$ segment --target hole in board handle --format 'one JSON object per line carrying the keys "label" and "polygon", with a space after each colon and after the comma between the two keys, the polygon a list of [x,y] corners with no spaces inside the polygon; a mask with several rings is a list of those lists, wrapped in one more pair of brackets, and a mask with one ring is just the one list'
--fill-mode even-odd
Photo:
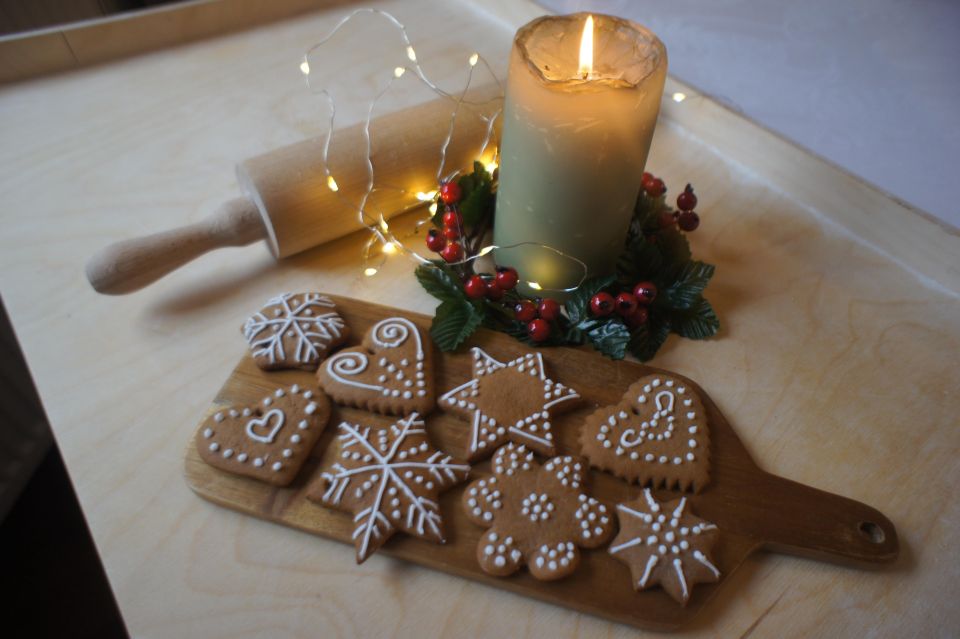
{"label": "hole in board handle", "polygon": [[859,524],[858,529],[861,534],[862,535],[871,542],[877,544],[883,543],[885,539],[885,534],[882,528],[878,525],[869,521],[864,521]]}

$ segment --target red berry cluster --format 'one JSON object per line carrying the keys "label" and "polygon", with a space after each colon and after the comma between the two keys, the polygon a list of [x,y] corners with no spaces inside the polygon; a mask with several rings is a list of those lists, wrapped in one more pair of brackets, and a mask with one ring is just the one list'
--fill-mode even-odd
{"label": "red berry cluster", "polygon": [[444,260],[449,263],[457,262],[463,259],[464,255],[463,247],[459,240],[463,233],[463,219],[456,207],[462,196],[462,190],[457,182],[451,181],[440,186],[440,198],[446,207],[442,218],[443,224],[443,230],[429,229],[426,239],[426,244],[429,250],[439,253]]}
{"label": "red berry cluster", "polygon": [[[688,183],[683,191],[678,196],[676,201],[679,212],[666,210],[660,213],[658,221],[661,228],[666,228],[677,224],[680,229],[686,232],[692,232],[698,228],[700,221],[698,214],[694,210],[698,201],[692,185]],[[666,188],[663,180],[644,171],[642,178],[642,185],[645,193],[650,197],[656,198],[665,194]]]}
{"label": "red berry cluster", "polygon": [[632,292],[621,292],[614,298],[611,294],[604,292],[598,293],[591,298],[590,306],[592,314],[598,317],[608,316],[615,312],[619,314],[630,327],[634,328],[646,322],[648,318],[648,306],[656,299],[657,287],[653,282],[646,281],[635,284]]}
{"label": "red berry cluster", "polygon": [[472,275],[467,278],[464,284],[464,291],[470,299],[479,299],[486,297],[494,302],[502,299],[506,292],[514,288],[518,282],[518,275],[516,270],[512,268],[497,268],[496,275],[489,280],[480,275]]}
{"label": "red berry cluster", "polygon": [[527,331],[529,338],[535,342],[542,342],[550,336],[552,330],[550,322],[556,320],[560,314],[560,304],[554,299],[545,298],[537,301],[523,300],[516,304],[514,310],[516,319],[527,324]]}

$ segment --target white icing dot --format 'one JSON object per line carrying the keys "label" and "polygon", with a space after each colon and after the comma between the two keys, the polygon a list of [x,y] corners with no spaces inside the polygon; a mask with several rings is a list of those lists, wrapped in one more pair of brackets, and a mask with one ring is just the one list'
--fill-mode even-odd
{"label": "white icing dot", "polygon": [[230,458],[233,454],[233,450],[229,448],[226,448],[222,453],[223,457],[226,458]]}
{"label": "white icing dot", "polygon": [[253,460],[253,465],[256,467],[262,467],[264,463],[263,459],[258,457]]}
{"label": "white icing dot", "polygon": [[272,466],[273,471],[277,471],[281,470],[282,466],[282,463],[278,461],[279,462],[275,462]]}
{"label": "white icing dot", "polygon": [[209,428],[206,428],[203,432],[203,436],[206,438],[210,438],[213,434],[213,430]]}
{"label": "white icing dot", "polygon": [[282,451],[282,455],[287,458],[291,458],[293,453],[291,449],[285,449]]}
{"label": "white icing dot", "polygon": [[214,415],[214,421],[218,423],[222,422],[224,420],[224,416],[223,413],[219,412]]}
{"label": "white icing dot", "polygon": [[305,420],[301,420],[298,424],[298,428],[302,430],[304,430],[308,428],[308,422]]}
{"label": "white icing dot", "polygon": [[248,457],[246,453],[241,453],[236,457],[237,461],[242,463],[246,461]]}
{"label": "white icing dot", "polygon": [[209,449],[214,452],[216,452],[219,448],[219,444],[215,442],[214,442],[210,444]]}

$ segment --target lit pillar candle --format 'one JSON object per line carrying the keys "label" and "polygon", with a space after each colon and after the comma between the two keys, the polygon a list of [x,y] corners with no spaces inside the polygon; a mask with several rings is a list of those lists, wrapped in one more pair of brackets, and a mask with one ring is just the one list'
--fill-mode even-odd
{"label": "lit pillar candle", "polygon": [[[633,22],[611,16],[578,14],[537,18],[517,31],[510,59],[505,100],[494,243],[501,247],[526,241],[549,246],[586,263],[590,276],[612,273],[629,226],[659,109],[667,68],[666,48],[652,32]],[[497,263],[518,269],[522,280],[535,281],[544,289],[562,289],[576,286],[583,273],[582,265],[542,248],[531,246],[497,250]]]}

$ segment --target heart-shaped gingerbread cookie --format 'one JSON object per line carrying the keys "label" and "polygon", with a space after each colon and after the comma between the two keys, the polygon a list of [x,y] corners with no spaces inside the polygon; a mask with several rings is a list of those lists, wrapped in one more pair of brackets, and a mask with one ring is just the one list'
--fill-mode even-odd
{"label": "heart-shaped gingerbread cookie", "polygon": [[425,344],[417,327],[408,318],[392,317],[377,322],[365,335],[361,346],[341,350],[323,363],[317,373],[320,385],[336,403],[360,408],[374,412],[393,415],[406,415],[416,412],[422,415],[429,413],[436,403],[432,375],[430,344]]}
{"label": "heart-shaped gingerbread cookie", "polygon": [[698,394],[686,382],[665,374],[654,374],[642,378],[631,386],[618,404],[601,408],[586,418],[581,433],[581,449],[591,465],[642,485],[700,491],[709,482],[709,433],[706,415]]}
{"label": "heart-shaped gingerbread cookie", "polygon": [[207,418],[197,433],[196,442],[201,458],[210,465],[229,472],[252,477],[279,486],[289,485],[302,466],[328,422],[331,407],[329,399],[322,393],[295,385],[285,388],[280,388],[254,406],[225,408],[214,413]]}

